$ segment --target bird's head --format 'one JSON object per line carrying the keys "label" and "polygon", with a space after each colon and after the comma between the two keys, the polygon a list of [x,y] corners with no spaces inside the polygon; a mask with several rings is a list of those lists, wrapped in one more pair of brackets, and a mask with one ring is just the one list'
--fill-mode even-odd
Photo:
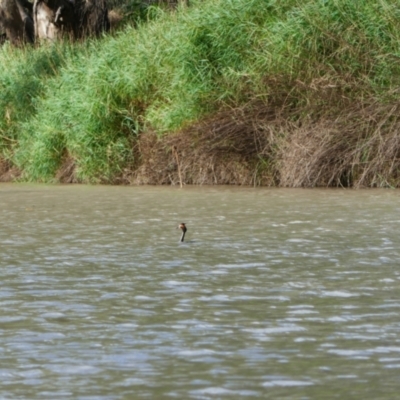
{"label": "bird's head", "polygon": [[186,232],[187,229],[185,223],[181,223],[178,225],[178,229],[180,229],[185,232]]}

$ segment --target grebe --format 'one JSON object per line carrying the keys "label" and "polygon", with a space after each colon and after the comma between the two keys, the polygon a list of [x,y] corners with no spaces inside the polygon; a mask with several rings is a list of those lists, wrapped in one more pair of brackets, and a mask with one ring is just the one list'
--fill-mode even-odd
{"label": "grebe", "polygon": [[183,242],[184,240],[185,235],[187,230],[185,223],[180,223],[178,227],[178,228],[182,230],[182,235],[180,239],[180,242]]}

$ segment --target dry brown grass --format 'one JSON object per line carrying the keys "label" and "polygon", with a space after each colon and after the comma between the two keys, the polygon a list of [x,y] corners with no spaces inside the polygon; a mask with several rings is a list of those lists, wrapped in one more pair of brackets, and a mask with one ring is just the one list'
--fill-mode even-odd
{"label": "dry brown grass", "polygon": [[210,184],[263,185],[294,187],[400,187],[400,104],[381,104],[373,100],[360,104],[353,104],[350,99],[343,99],[342,91],[335,89],[328,92],[324,89],[314,96],[315,104],[309,103],[299,108],[289,107],[286,100],[274,104],[259,101],[238,109],[226,110],[175,135],[158,138],[154,132],[143,134],[139,141],[140,165],[126,180],[132,184],[181,184]]}
{"label": "dry brown grass", "polygon": [[140,166],[133,175],[130,181],[136,184],[180,184],[182,179],[182,184],[232,184],[236,185],[273,184],[271,176],[267,175],[262,176],[256,172],[260,169],[258,155],[268,152],[268,139],[263,131],[261,122],[268,120],[274,115],[266,108],[259,105],[252,105],[241,109],[226,110],[212,117],[194,125],[176,134],[159,138],[153,132],[142,135],[139,142],[139,147],[142,161]]}
{"label": "dry brown grass", "polygon": [[64,183],[77,183],[78,181],[77,177],[76,176],[76,167],[75,162],[73,158],[69,156],[66,156],[60,168],[57,172],[55,178],[58,181]]}
{"label": "dry brown grass", "polygon": [[0,159],[0,182],[10,182],[16,179],[21,175],[21,171],[10,163],[9,161],[2,159]]}
{"label": "dry brown grass", "polygon": [[399,187],[400,149],[400,125],[398,105],[380,105],[374,102],[368,106],[357,105],[344,111],[334,118],[328,119],[324,118],[316,122],[306,121],[300,125],[288,126],[284,141],[277,156],[280,181],[280,186],[295,187],[314,187],[318,186],[331,187],[343,186],[350,187]]}

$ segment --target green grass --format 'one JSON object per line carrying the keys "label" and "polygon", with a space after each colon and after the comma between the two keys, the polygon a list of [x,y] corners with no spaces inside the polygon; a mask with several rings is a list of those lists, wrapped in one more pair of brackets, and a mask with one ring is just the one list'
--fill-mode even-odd
{"label": "green grass", "polygon": [[132,149],[139,135],[149,130],[155,130],[159,136],[171,134],[195,123],[206,116],[231,107],[238,107],[258,99],[267,105],[280,101],[287,108],[299,111],[291,114],[295,120],[339,114],[350,102],[377,101],[382,104],[397,102],[400,71],[400,8],[395,0],[366,1],[338,0],[205,0],[173,13],[159,11],[152,21],[140,23],[137,28],[127,27],[118,34],[82,44],[60,44],[38,48],[12,49],[6,46],[0,50],[0,62],[3,67],[0,73],[0,150],[3,156],[22,170],[24,179],[38,181],[52,181],[66,157],[75,160],[78,179],[83,182],[114,182],[124,171],[135,163]]}

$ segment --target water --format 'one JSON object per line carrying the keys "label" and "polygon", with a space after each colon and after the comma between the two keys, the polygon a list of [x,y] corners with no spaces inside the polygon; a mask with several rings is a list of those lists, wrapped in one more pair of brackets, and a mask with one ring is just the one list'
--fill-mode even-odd
{"label": "water", "polygon": [[[320,399],[324,398],[367,399],[396,399],[400,388],[400,204],[398,191],[290,190],[223,188],[184,188],[55,186],[0,185],[1,246],[0,287],[0,399]],[[188,224],[187,242],[179,244],[180,232],[175,228],[180,221]]]}

